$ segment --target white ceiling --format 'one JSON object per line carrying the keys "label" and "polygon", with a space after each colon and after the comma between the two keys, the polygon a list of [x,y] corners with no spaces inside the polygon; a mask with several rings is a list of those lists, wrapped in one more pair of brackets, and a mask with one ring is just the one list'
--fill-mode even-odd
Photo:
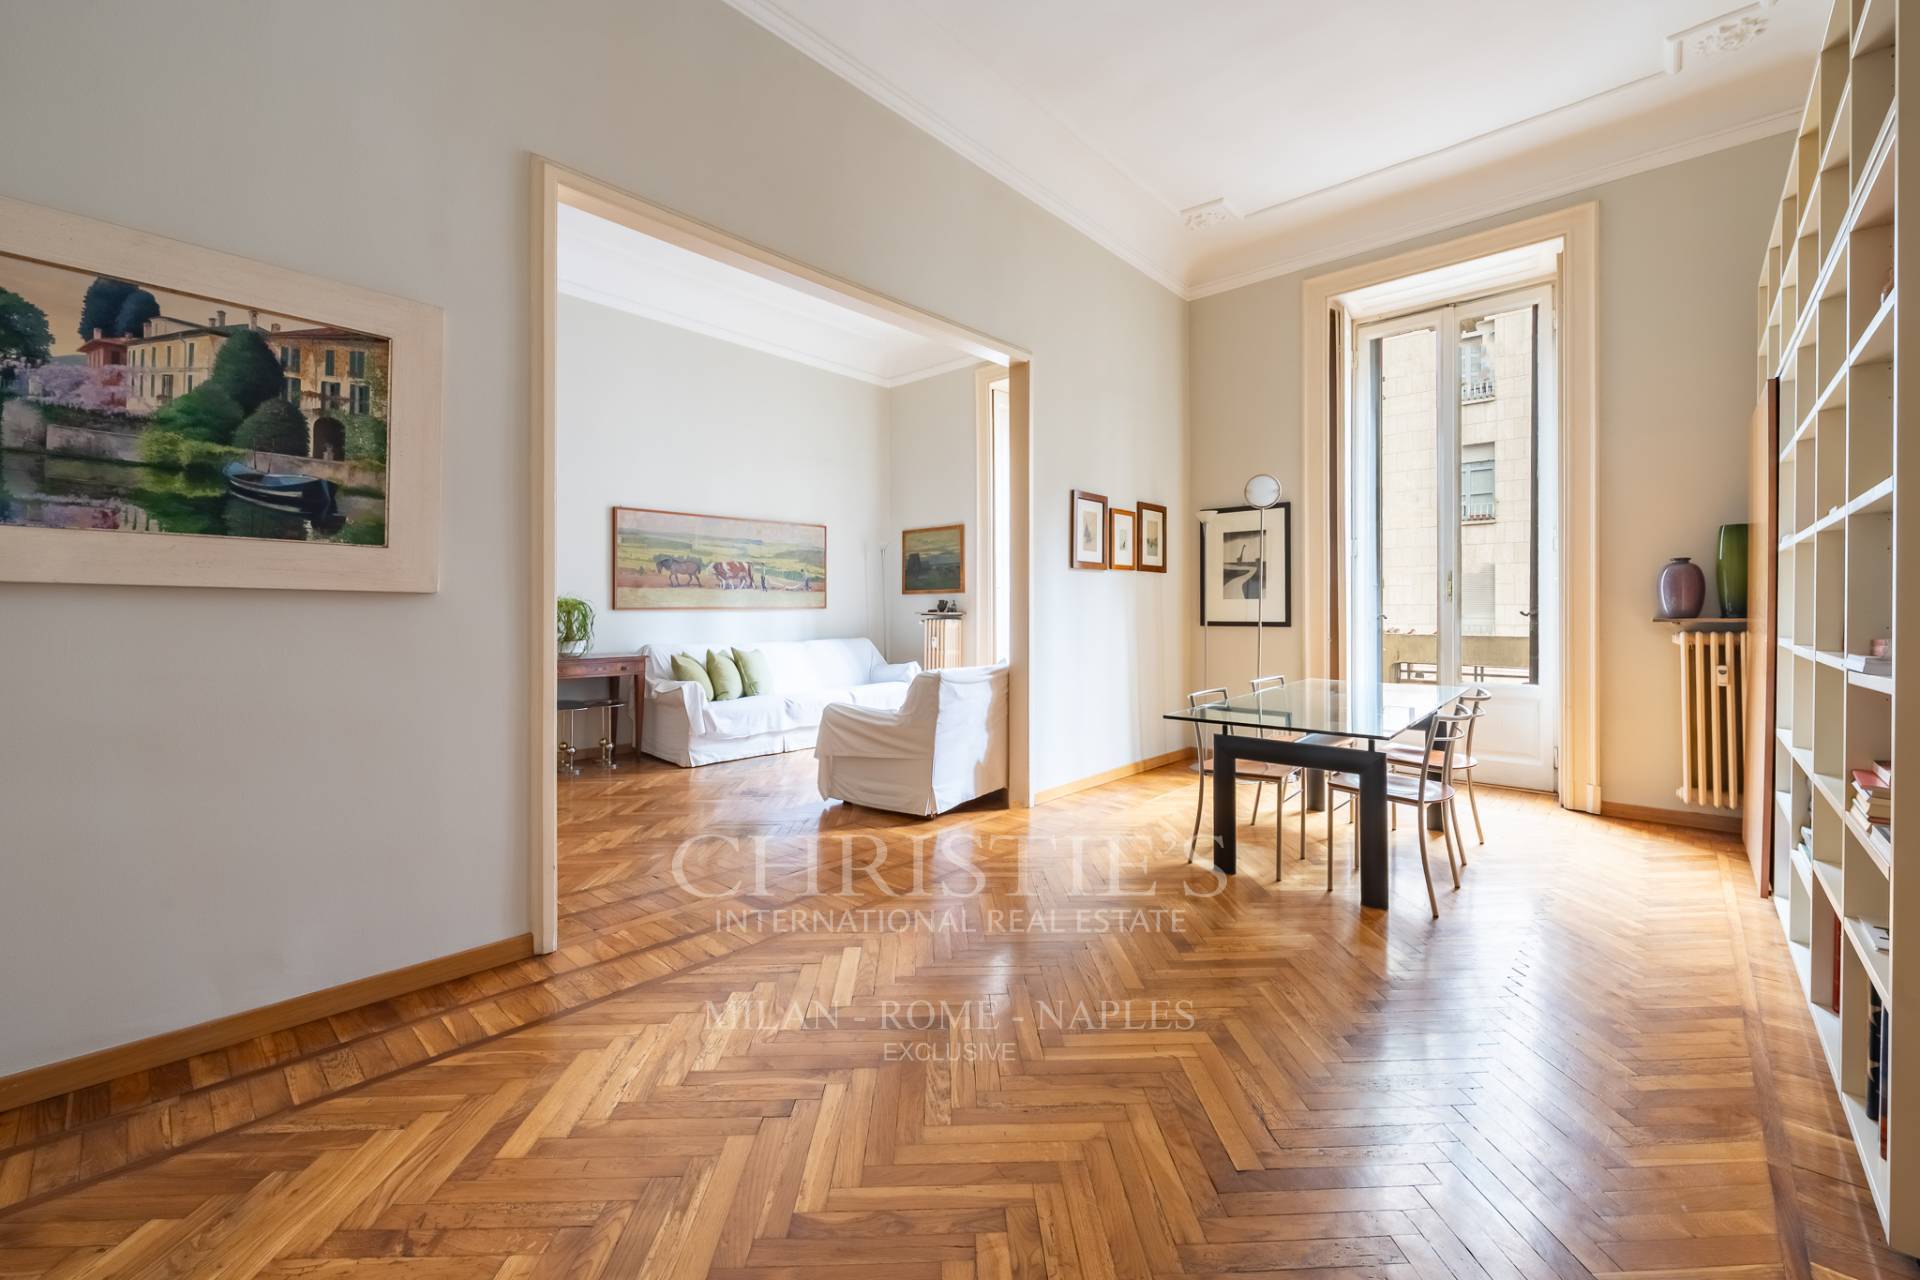
{"label": "white ceiling", "polygon": [[877,385],[891,387],[979,363],[978,359],[912,332],[563,204],[559,207],[558,280],[559,292]]}
{"label": "white ceiling", "polygon": [[733,6],[1184,296],[1200,296],[1788,129],[1796,121],[1831,0],[1477,0],[1472,5],[1415,0],[1206,0],[1206,4],[1134,0],[726,0]]}

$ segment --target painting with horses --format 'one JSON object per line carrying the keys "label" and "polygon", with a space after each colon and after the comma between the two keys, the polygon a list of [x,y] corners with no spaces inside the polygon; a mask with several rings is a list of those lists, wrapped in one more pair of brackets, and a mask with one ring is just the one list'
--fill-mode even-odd
{"label": "painting with horses", "polygon": [[612,525],[612,600],[614,609],[767,609],[824,608],[826,604],[826,526],[815,524],[615,507]]}

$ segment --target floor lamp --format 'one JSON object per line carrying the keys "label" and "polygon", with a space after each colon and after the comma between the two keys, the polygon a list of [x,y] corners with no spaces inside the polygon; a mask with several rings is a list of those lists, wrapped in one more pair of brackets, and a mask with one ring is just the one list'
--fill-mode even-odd
{"label": "floor lamp", "polygon": [[1265,518],[1267,511],[1282,500],[1283,490],[1279,481],[1271,474],[1261,473],[1253,476],[1246,483],[1244,494],[1247,505],[1259,510],[1259,533],[1256,563],[1257,601],[1256,616],[1256,658],[1254,678],[1259,679],[1265,675],[1263,663],[1264,601],[1266,590],[1267,550],[1265,540]]}

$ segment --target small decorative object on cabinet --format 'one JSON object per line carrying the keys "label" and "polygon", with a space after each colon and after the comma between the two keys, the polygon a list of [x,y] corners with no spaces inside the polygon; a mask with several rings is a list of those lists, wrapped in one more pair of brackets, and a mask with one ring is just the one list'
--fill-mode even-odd
{"label": "small decorative object on cabinet", "polygon": [[1746,523],[1721,525],[1719,532],[1716,561],[1716,586],[1723,618],[1743,618],[1746,614],[1748,575],[1749,527]]}
{"label": "small decorative object on cabinet", "polygon": [[1135,512],[1126,509],[1114,508],[1109,511],[1108,544],[1110,569],[1132,571],[1136,569]]}
{"label": "small decorative object on cabinet", "polygon": [[1675,557],[1664,566],[1658,578],[1659,620],[1696,618],[1700,615],[1705,599],[1705,579],[1702,570],[1687,557]]}
{"label": "small decorative object on cabinet", "polygon": [[1896,137],[1900,98],[1920,104],[1920,56],[1907,58],[1907,34],[1920,27],[1920,0],[1835,0],[1825,27],[1756,283],[1757,383],[1778,382],[1776,444],[1757,428],[1752,445],[1772,466],[1774,501],[1753,511],[1750,613],[1775,619],[1762,641],[1773,657],[1767,749],[1773,772],[1762,819],[1772,889],[1813,1042],[1830,1075],[1834,1114],[1852,1140],[1863,1180],[1892,1249],[1920,1255],[1920,985],[1920,878],[1896,872],[1899,815],[1920,809],[1920,790],[1901,800],[1902,788],[1920,775],[1920,680],[1899,674],[1900,643],[1874,664],[1874,640],[1920,633],[1920,522],[1900,507],[1904,485],[1920,496],[1920,446],[1899,438],[1920,399],[1920,326],[1900,322],[1898,310],[1920,295],[1920,252],[1904,240],[1920,199],[1911,150],[1901,165]]}
{"label": "small decorative object on cabinet", "polygon": [[1167,508],[1163,505],[1141,500],[1136,502],[1138,517],[1136,568],[1142,572],[1166,573],[1168,565],[1167,536]]}
{"label": "small decorative object on cabinet", "polygon": [[964,665],[964,644],[962,630],[963,613],[954,609],[936,610],[921,613],[923,629],[923,654],[921,665],[923,669],[934,670]]}
{"label": "small decorative object on cabinet", "polygon": [[963,523],[943,526],[904,530],[902,536],[902,594],[960,593],[965,591],[965,540]]}
{"label": "small decorative object on cabinet", "polygon": [[1103,495],[1076,489],[1070,494],[1070,567],[1085,569],[1107,569],[1107,498]]}
{"label": "small decorative object on cabinet", "polygon": [[591,646],[595,617],[593,607],[585,601],[575,597],[560,597],[556,604],[558,652],[564,657],[577,657],[586,653]]}

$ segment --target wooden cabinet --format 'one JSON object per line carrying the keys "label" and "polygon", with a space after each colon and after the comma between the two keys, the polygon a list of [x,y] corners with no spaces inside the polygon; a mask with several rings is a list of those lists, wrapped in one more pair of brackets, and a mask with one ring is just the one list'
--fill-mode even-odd
{"label": "wooden cabinet", "polygon": [[962,622],[965,614],[925,612],[921,615],[923,628],[923,650],[921,664],[924,669],[933,670],[964,665],[965,661]]}

